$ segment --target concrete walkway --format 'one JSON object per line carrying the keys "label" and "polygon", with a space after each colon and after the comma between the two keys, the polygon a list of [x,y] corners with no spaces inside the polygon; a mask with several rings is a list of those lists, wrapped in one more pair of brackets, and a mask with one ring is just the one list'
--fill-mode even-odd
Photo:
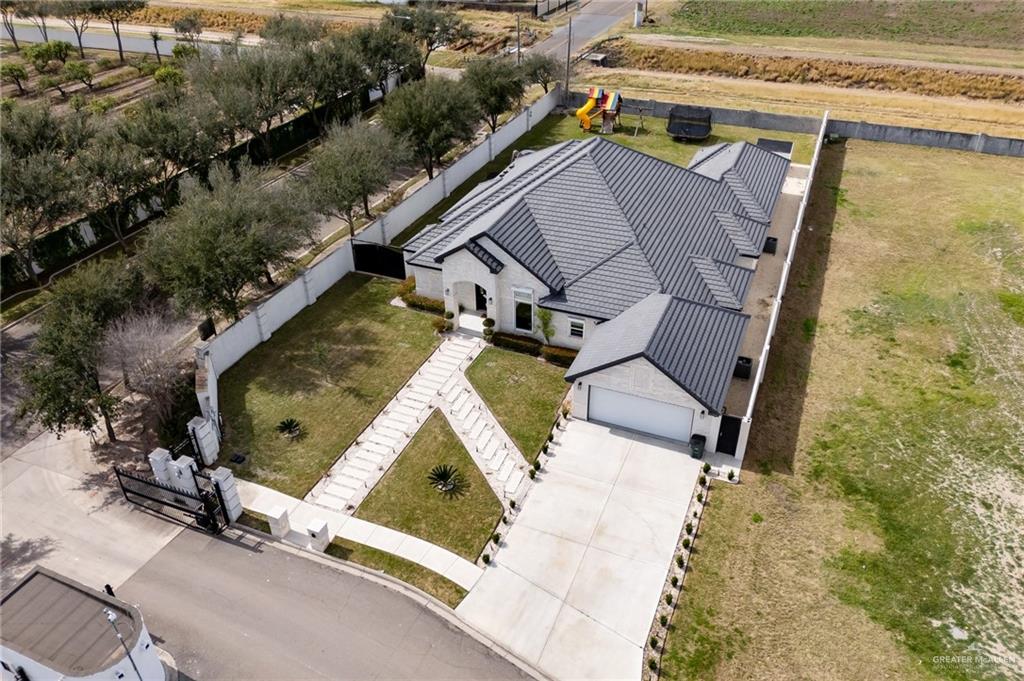
{"label": "concrete walkway", "polygon": [[456,610],[458,616],[556,679],[641,679],[644,648],[702,464],[688,457],[685,446],[573,419],[551,449],[551,455],[494,561]]}
{"label": "concrete walkway", "polygon": [[453,390],[461,373],[483,348],[483,340],[455,334],[447,338],[399,391],[395,397],[357,438],[354,444],[346,450],[325,476],[304,499],[308,502],[340,513],[352,513],[387,471],[438,403],[440,396]]}
{"label": "concrete walkway", "polygon": [[282,506],[288,513],[292,532],[284,539],[292,544],[305,547],[309,544],[305,529],[316,519],[326,521],[332,538],[338,538],[362,544],[393,554],[429,569],[450,580],[466,590],[473,589],[483,572],[481,568],[452,552],[419,538],[336,511],[291,497],[275,490],[238,478],[237,483],[243,508],[266,516]]}

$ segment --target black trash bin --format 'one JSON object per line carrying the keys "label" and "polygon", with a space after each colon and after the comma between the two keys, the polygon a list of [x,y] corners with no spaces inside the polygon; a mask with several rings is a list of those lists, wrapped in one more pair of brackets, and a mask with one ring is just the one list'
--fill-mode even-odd
{"label": "black trash bin", "polygon": [[702,459],[705,449],[706,439],[705,435],[695,434],[691,436],[689,443],[690,447],[690,454],[693,459]]}

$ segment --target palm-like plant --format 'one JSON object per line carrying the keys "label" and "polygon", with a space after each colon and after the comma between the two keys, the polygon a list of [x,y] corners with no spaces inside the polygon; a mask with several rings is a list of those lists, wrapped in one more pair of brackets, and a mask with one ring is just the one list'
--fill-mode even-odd
{"label": "palm-like plant", "polygon": [[281,434],[290,439],[296,439],[301,433],[301,424],[296,418],[285,418],[277,425],[276,430]]}
{"label": "palm-like plant", "polygon": [[452,497],[459,496],[464,491],[465,483],[464,478],[457,468],[448,464],[439,464],[431,469],[428,475],[428,479],[429,483],[446,497]]}

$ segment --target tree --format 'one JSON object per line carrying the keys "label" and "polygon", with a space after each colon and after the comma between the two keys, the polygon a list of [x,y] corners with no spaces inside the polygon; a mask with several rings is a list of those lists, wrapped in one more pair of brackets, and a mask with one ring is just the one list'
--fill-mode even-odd
{"label": "tree", "polygon": [[18,0],[0,0],[0,15],[6,32],[16,51],[20,49],[14,26],[13,18],[16,14]]}
{"label": "tree", "polygon": [[93,90],[93,74],[88,64],[82,61],[72,61],[65,64],[64,69],[64,73],[66,77],[82,82],[89,90]]}
{"label": "tree", "polygon": [[153,176],[158,183],[161,205],[165,207],[174,203],[173,193],[179,172],[198,166],[200,176],[205,175],[205,166],[216,152],[224,132],[224,124],[212,100],[199,97],[189,97],[182,91],[172,87],[162,87],[158,91],[129,108],[119,123],[119,133],[122,138],[139,147],[154,161]]}
{"label": "tree", "polygon": [[518,105],[521,100],[525,90],[522,72],[512,60],[504,58],[502,59],[484,59],[475,61],[469,64],[464,73],[463,79],[473,91],[478,105],[492,131],[496,131],[498,119],[500,115]]}
{"label": "tree", "polygon": [[148,274],[164,289],[173,294],[179,307],[208,314],[217,312],[240,320],[243,292],[247,286],[258,286],[262,278],[269,280],[270,267],[287,263],[292,252],[312,240],[315,223],[313,213],[304,202],[298,201],[292,185],[264,189],[258,176],[248,164],[239,165],[237,181],[227,165],[218,163],[212,167],[209,176],[210,190],[190,181],[183,187],[182,200],[163,221],[151,229],[143,257]]}
{"label": "tree", "polygon": [[437,77],[428,77],[401,87],[390,95],[383,108],[382,116],[384,123],[393,134],[407,139],[412,150],[427,172],[429,178],[433,178],[434,168],[441,163],[442,156],[452,148],[457,141],[468,141],[474,135],[474,124],[478,117],[478,112],[472,91],[464,83]]}
{"label": "tree", "polygon": [[76,37],[80,58],[84,60],[85,58],[82,36],[89,26],[90,21],[93,17],[94,6],[97,3],[90,0],[64,0],[53,3],[53,13],[70,27]]}
{"label": "tree", "polygon": [[222,57],[218,59],[199,59],[188,62],[188,71],[194,90],[216,102],[224,118],[233,130],[244,130],[260,143],[264,153],[268,158],[271,153],[268,136],[274,120],[288,110],[294,97],[293,89],[298,78],[307,75],[297,73],[295,58],[286,51],[265,47],[230,48],[222,46]]}
{"label": "tree", "polygon": [[527,83],[535,83],[541,85],[546,94],[551,84],[557,81],[563,68],[562,64],[556,58],[540,53],[531,53],[524,58],[520,66]]}
{"label": "tree", "polygon": [[162,63],[162,58],[159,47],[159,42],[163,39],[159,31],[153,28],[149,33],[154,49],[155,54],[159,63]]}
{"label": "tree", "polygon": [[0,64],[0,76],[4,81],[14,83],[18,89],[20,94],[24,95],[26,92],[23,81],[27,81],[29,77],[27,70],[22,64],[10,62],[4,62]]}
{"label": "tree", "polygon": [[147,0],[104,0],[95,5],[93,11],[94,16],[109,23],[117,41],[120,63],[125,61],[120,30],[122,21],[128,18],[135,12],[144,9],[147,4]]}
{"label": "tree", "polygon": [[19,0],[15,5],[14,13],[17,17],[29,19],[36,27],[39,30],[44,42],[49,42],[48,33],[47,19],[54,11],[53,3],[41,0]]}
{"label": "tree", "polygon": [[180,35],[193,47],[198,47],[199,37],[203,31],[204,25],[199,12],[191,11],[172,22],[172,27],[176,34]]}
{"label": "tree", "polygon": [[292,90],[294,103],[309,111],[315,123],[322,129],[324,117],[319,108],[333,103],[347,93],[357,93],[368,84],[368,77],[355,43],[347,35],[331,34],[319,43],[307,43],[294,48],[293,57],[296,61],[291,79],[294,86]]}
{"label": "tree", "polygon": [[386,187],[395,169],[408,155],[407,150],[386,128],[360,121],[346,126],[336,124],[331,127],[311,165],[311,169],[306,181],[313,205],[318,211],[345,219],[349,225],[350,235],[354,237],[354,212],[361,202],[366,217],[370,219],[369,197],[375,192]]}
{"label": "tree", "polygon": [[0,240],[13,254],[27,276],[38,285],[38,277],[34,268],[34,250],[36,240],[59,225],[81,205],[76,176],[70,166],[72,157],[92,136],[92,128],[85,114],[73,113],[57,118],[46,104],[15,107],[0,128],[0,151],[4,161],[0,166],[0,203],[3,207],[3,227]]}
{"label": "tree", "polygon": [[44,315],[34,348],[36,358],[23,374],[29,393],[20,407],[21,414],[32,414],[47,429],[59,435],[71,428],[91,431],[98,423],[97,415],[102,418],[109,440],[117,440],[111,421],[118,413],[118,398],[103,391],[100,376],[103,336],[107,327],[128,309],[141,293],[141,278],[138,271],[119,258],[90,262],[56,283],[52,290],[53,298]]}
{"label": "tree", "polygon": [[383,23],[375,26],[366,25],[356,28],[351,34],[371,81],[385,96],[388,92],[388,80],[394,74],[401,74],[420,67],[420,54],[415,44],[392,24]]}
{"label": "tree", "polygon": [[54,59],[53,50],[49,43],[37,43],[26,46],[22,52],[22,56],[31,63],[38,73],[42,74],[46,73],[49,69],[50,62]]}
{"label": "tree", "polygon": [[112,234],[123,246],[127,246],[124,233],[131,225],[139,194],[150,186],[153,174],[152,165],[139,147],[120,138],[113,128],[108,128],[95,137],[90,144],[80,151],[75,160],[75,166],[81,177],[82,197],[88,209],[92,211],[94,219]]}
{"label": "tree", "polygon": [[318,19],[284,15],[279,13],[267,19],[264,25],[259,32],[260,37],[264,40],[283,47],[295,48],[305,46],[318,41],[327,35],[327,27],[325,23]]}
{"label": "tree", "polygon": [[425,68],[430,54],[438,48],[459,40],[467,39],[472,36],[472,28],[449,8],[441,8],[434,2],[425,2],[410,6],[400,6],[389,11],[385,16],[383,21],[412,37],[422,48],[421,69]]}
{"label": "tree", "polygon": [[171,418],[174,406],[175,391],[181,379],[183,364],[172,349],[182,333],[181,324],[166,309],[152,308],[139,311],[131,312],[113,322],[107,330],[104,339],[104,357],[109,364],[119,367],[125,387],[143,395],[161,423]]}

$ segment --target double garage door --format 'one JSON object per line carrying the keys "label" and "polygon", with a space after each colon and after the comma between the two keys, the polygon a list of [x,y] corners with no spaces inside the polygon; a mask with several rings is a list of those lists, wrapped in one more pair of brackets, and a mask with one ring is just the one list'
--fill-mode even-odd
{"label": "double garage door", "polygon": [[673,440],[689,441],[693,419],[693,409],[595,386],[589,386],[588,420],[601,422],[610,425]]}

